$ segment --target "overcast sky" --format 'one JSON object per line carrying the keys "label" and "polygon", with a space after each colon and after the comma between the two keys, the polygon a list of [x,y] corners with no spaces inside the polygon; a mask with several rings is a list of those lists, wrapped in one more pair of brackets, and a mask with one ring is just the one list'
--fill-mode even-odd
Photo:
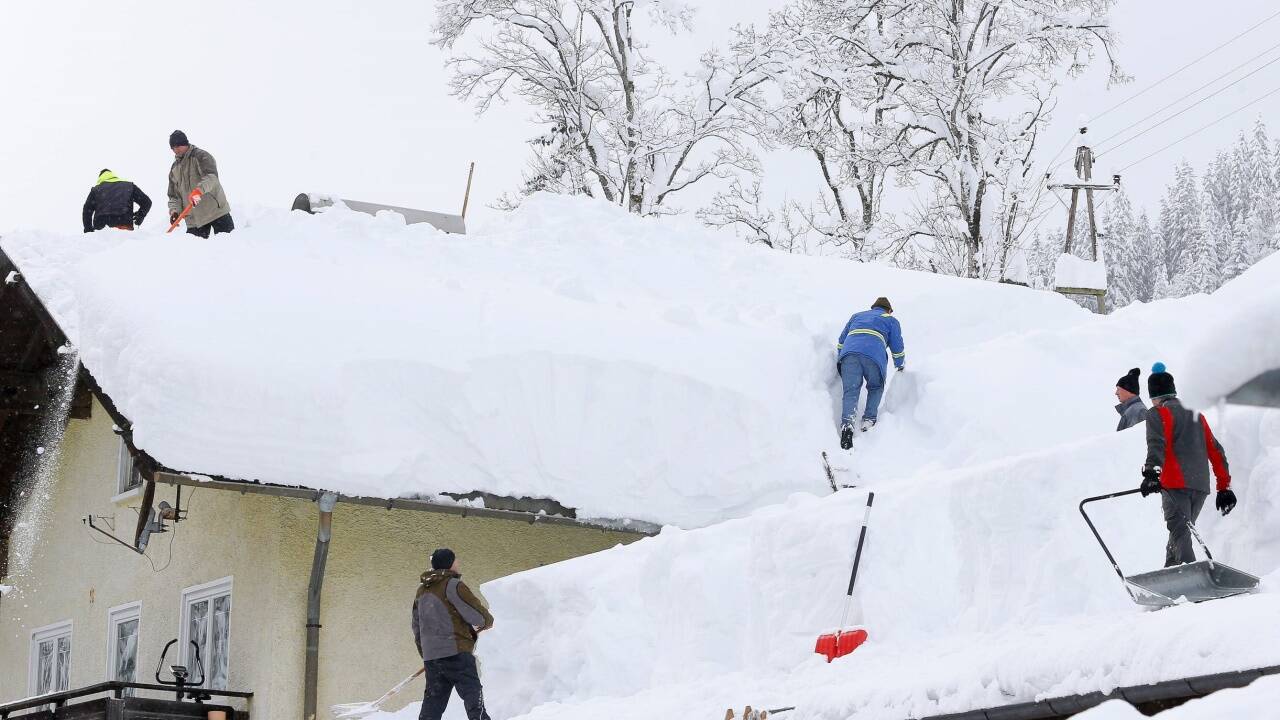
{"label": "overcast sky", "polygon": [[[327,191],[351,198],[453,212],[460,210],[468,162],[478,163],[472,206],[483,221],[486,204],[518,185],[527,155],[525,139],[539,132],[522,106],[499,107],[478,119],[469,105],[448,96],[443,53],[428,44],[435,4],[429,0],[270,0],[230,0],[192,5],[154,0],[0,2],[0,228],[41,227],[78,231],[80,206],[98,171],[105,166],[136,182],[162,205],[169,163],[168,134],[177,127],[216,156],[231,202],[286,206],[299,191]],[[1064,84],[1057,113],[1042,148],[1045,161],[1070,139],[1082,116],[1094,115],[1138,91],[1277,10],[1273,0],[1232,0],[1211,6],[1189,0],[1120,0],[1112,20],[1122,39],[1117,56],[1135,81],[1107,91],[1102,69]],[[1092,124],[1090,135],[1098,141],[1278,42],[1279,18]],[[1278,118],[1280,93],[1178,147],[1126,171],[1123,180],[1136,201],[1153,209],[1175,162],[1184,156],[1199,167],[1257,117]],[[1280,74],[1269,68],[1098,162],[1103,176],[1279,86]],[[695,38],[655,46],[654,53],[676,67],[724,35],[729,24],[761,20],[774,0],[701,1]],[[807,163],[785,159],[773,164],[800,196],[816,193]],[[1280,55],[1278,50],[1232,77]]]}

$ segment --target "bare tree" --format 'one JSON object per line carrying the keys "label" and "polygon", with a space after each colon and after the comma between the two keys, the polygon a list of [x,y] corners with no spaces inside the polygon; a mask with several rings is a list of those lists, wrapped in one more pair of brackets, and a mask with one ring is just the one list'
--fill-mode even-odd
{"label": "bare tree", "polygon": [[600,197],[641,215],[665,211],[674,195],[706,179],[730,177],[734,170],[747,168],[754,159],[742,136],[746,126],[738,107],[754,102],[761,86],[781,68],[773,46],[739,40],[726,54],[706,52],[697,73],[684,78],[672,78],[645,54],[643,44],[637,41],[633,16],[638,7],[647,7],[655,26],[675,33],[689,28],[692,10],[682,4],[653,0],[437,0],[439,13],[433,43],[450,50],[464,35],[484,33],[476,52],[451,58],[453,94],[475,100],[481,113],[511,91],[534,107],[550,132],[534,141],[536,154],[525,191],[549,190]]}

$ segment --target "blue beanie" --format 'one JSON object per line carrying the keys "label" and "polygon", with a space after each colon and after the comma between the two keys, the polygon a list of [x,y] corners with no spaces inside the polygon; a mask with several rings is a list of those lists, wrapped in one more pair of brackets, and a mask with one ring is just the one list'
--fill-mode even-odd
{"label": "blue beanie", "polygon": [[1148,378],[1148,386],[1149,396],[1153,399],[1173,396],[1177,394],[1174,378],[1167,370],[1166,365],[1162,362],[1157,362],[1152,367],[1152,373]]}

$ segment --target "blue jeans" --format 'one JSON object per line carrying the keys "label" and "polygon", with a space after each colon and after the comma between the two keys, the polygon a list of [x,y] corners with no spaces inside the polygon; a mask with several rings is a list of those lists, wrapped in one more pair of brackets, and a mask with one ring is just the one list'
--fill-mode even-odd
{"label": "blue jeans", "polygon": [[863,417],[874,420],[877,416],[885,384],[884,371],[879,364],[870,358],[856,353],[851,353],[840,360],[838,368],[843,384],[842,423],[855,426],[858,400],[862,385],[865,379],[867,390],[867,399]]}

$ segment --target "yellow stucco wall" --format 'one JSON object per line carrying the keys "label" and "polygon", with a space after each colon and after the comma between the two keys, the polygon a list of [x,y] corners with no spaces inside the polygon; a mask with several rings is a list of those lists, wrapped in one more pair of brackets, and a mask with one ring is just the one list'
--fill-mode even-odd
{"label": "yellow stucco wall", "polygon": [[[86,515],[114,516],[118,536],[131,538],[138,498],[113,503],[119,442],[103,409],[95,404],[92,420],[71,422],[64,437],[60,459],[36,551],[24,568],[11,557],[11,576],[4,581],[17,589],[0,600],[0,703],[26,696],[31,630],[65,620],[73,621],[72,688],[107,679],[107,609],[130,602],[142,601],[138,670],[140,682],[151,682],[162,647],[179,633],[181,596],[183,589],[232,576],[230,688],[254,690],[254,718],[301,717],[306,592],[315,541],[318,508],[311,502],[208,489],[183,489],[183,506],[191,515],[168,534],[154,536],[146,559],[92,534],[81,522]],[[446,545],[457,550],[466,581],[474,588],[488,580],[632,541],[637,536],[592,529],[544,525],[401,510],[391,511],[339,503],[336,509],[323,598],[319,698],[322,719],[331,704],[375,698],[420,665],[409,629],[409,607],[430,549]],[[421,697],[420,680],[391,706],[397,708]],[[155,500],[175,503],[176,489],[158,485]]]}

